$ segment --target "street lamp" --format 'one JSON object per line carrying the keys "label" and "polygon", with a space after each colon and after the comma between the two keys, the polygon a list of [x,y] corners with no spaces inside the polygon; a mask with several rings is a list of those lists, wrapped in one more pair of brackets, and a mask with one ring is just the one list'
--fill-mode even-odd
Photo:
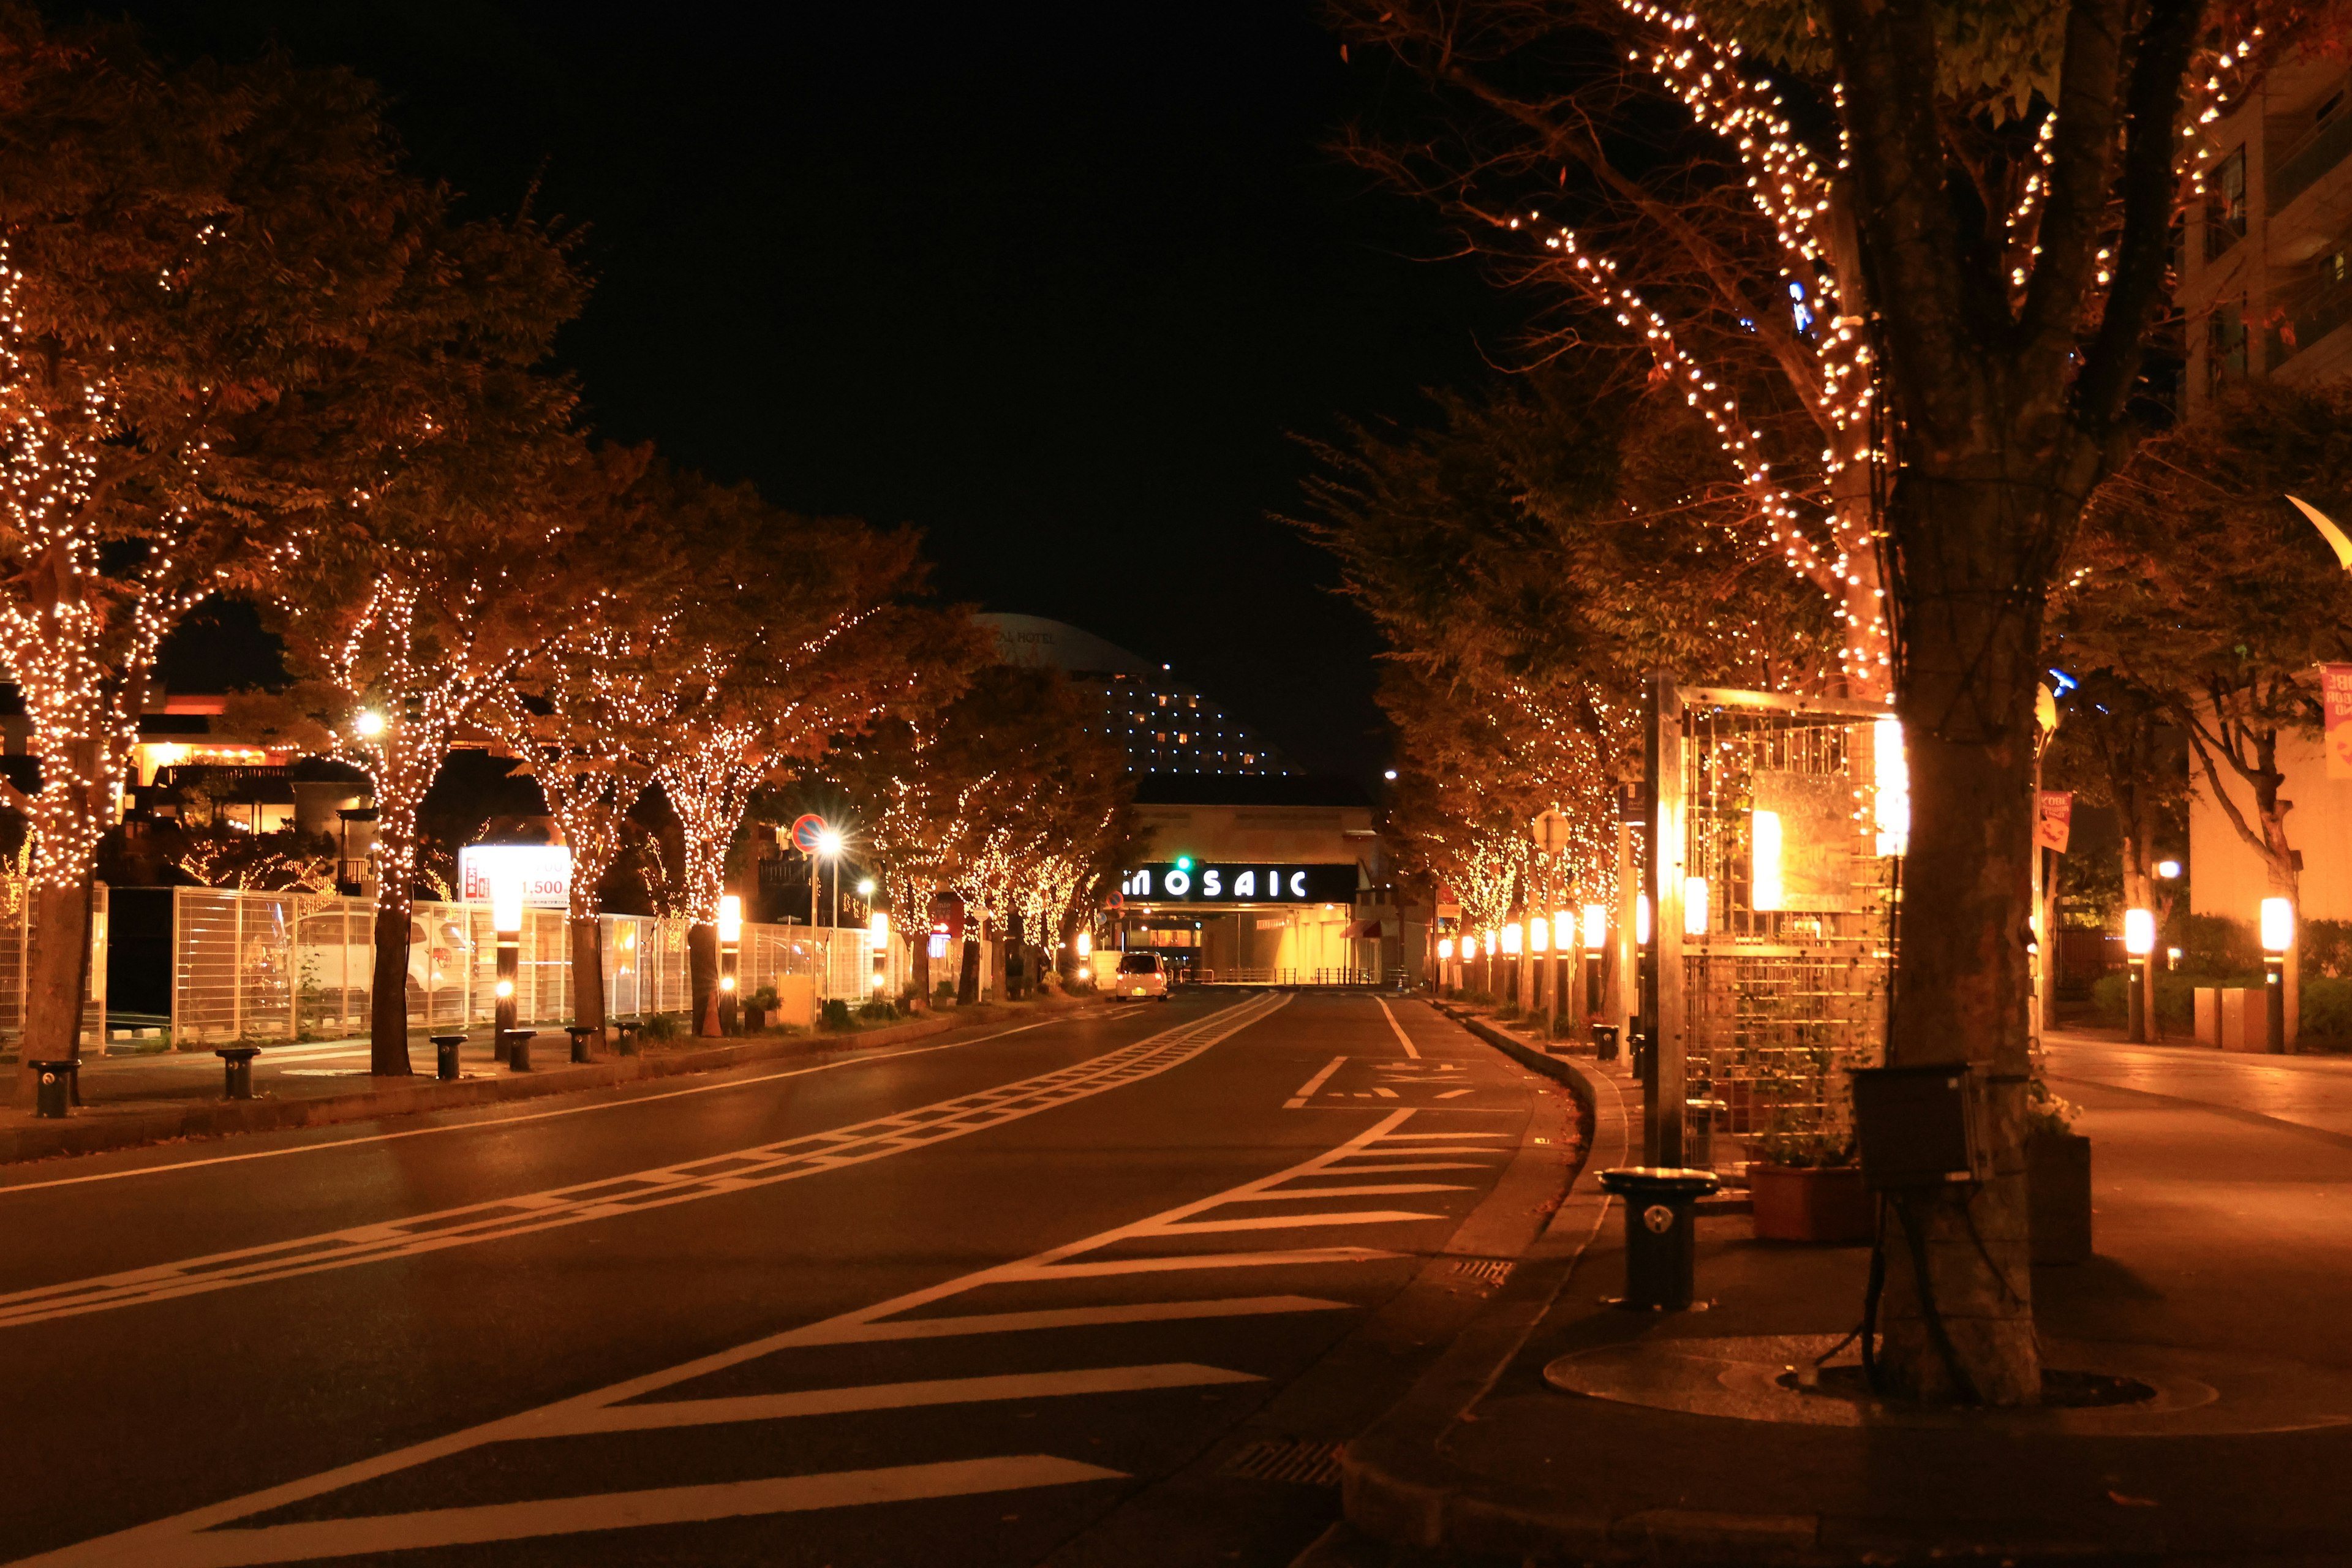
{"label": "street lamp", "polygon": [[375,710],[362,709],[355,716],[353,726],[355,732],[363,739],[373,739],[383,734],[386,727],[385,718]]}
{"label": "street lamp", "polygon": [[[889,919],[887,911],[876,910],[869,914],[867,935],[872,951],[871,987],[878,993],[886,987],[889,931]],[[861,889],[869,889],[872,885],[870,881],[861,884]]]}
{"label": "street lamp", "polygon": [[721,897],[718,912],[717,930],[720,951],[720,1006],[729,1014],[733,1013],[739,983],[739,957],[743,921],[740,895],[726,894]]}
{"label": "street lamp", "polygon": [[1583,908],[1582,944],[1585,961],[1587,1012],[1597,1018],[1601,1011],[1601,957],[1607,940],[1607,911],[1604,904],[1590,903]]}
{"label": "street lamp", "polygon": [[2156,928],[2153,911],[2137,908],[2126,910],[2125,916],[2125,945],[2127,957],[2127,1039],[2132,1043],[2147,1043],[2148,1036],[2147,997],[2149,966],[2147,962],[2155,945]]}
{"label": "street lamp", "polygon": [[2294,935],[2294,920],[2292,901],[2281,896],[2263,899],[2260,912],[2260,934],[2263,955],[2266,1002],[2267,1049],[2283,1053],[2286,1047],[2285,1032],[2284,959]]}
{"label": "street lamp", "polygon": [[496,961],[494,1026],[494,1051],[513,1051],[510,1037],[517,1031],[520,939],[524,901],[524,877],[509,856],[493,858],[489,872]]}

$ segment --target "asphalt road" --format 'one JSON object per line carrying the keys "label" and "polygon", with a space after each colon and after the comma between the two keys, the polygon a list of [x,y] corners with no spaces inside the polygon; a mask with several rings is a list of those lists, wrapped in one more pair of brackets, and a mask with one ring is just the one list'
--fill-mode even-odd
{"label": "asphalt road", "polygon": [[1336,1444],[1402,1390],[1443,1337],[1399,1321],[1432,1276],[1477,1259],[1432,1260],[1541,1190],[1535,1144],[1565,1142],[1566,1097],[1421,1005],[1352,994],[1217,994],[1006,1029],[961,1032],[817,1067],[781,1064],[475,1112],[47,1163],[0,1173],[0,1559],[168,1568],[287,1562],[806,1563],[1286,1563],[1337,1513],[1337,1492],[1312,1483]]}

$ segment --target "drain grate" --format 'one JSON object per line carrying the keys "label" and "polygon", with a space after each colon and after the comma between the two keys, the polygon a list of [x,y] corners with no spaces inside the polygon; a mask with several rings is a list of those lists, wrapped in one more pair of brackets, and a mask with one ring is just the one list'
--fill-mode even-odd
{"label": "drain grate", "polygon": [[1453,1260],[1448,1270],[1454,1275],[1471,1278],[1489,1286],[1500,1286],[1508,1277],[1516,1265],[1512,1260],[1466,1258]]}
{"label": "drain grate", "polygon": [[1336,1488],[1340,1484],[1339,1456],[1343,1443],[1289,1438],[1259,1439],[1236,1452],[1223,1468],[1223,1474],[1305,1486]]}

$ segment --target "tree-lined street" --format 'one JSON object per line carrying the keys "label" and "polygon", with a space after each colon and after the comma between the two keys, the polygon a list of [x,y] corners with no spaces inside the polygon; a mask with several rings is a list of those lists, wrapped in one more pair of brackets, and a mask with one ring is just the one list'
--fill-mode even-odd
{"label": "tree-lined street", "polygon": [[[1153,1490],[1227,1440],[1393,1299],[1530,1156],[1487,1249],[1513,1257],[1557,1185],[1574,1123],[1565,1096],[1417,1004],[1253,992],[951,1035],[812,1069],[780,1064],[670,1087],[470,1116],[431,1130],[385,1125],[21,1167],[0,1191],[7,1233],[50,1238],[0,1262],[0,1328],[33,1352],[5,1397],[11,1426],[53,1436],[16,1467],[0,1536],[39,1562],[223,1564],[434,1547],[421,1561],[964,1562],[1287,1560],[1333,1515],[1331,1491],[1234,1475],[1207,1484],[1216,1508],[1153,1511]],[[1349,1377],[1263,1435],[1335,1444],[1407,1384],[1425,1353],[1406,1340],[1353,1358]],[[1140,1544],[1122,1533],[1122,1509],[1153,1520]]]}

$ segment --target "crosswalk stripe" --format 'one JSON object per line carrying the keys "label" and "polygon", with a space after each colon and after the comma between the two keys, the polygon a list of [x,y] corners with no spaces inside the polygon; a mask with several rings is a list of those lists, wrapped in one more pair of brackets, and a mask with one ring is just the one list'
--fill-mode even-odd
{"label": "crosswalk stripe", "polygon": [[1324,1186],[1255,1193],[1230,1201],[1239,1203],[1280,1201],[1296,1198],[1407,1194],[1471,1190],[1464,1184],[1405,1183],[1402,1184],[1371,1184],[1351,1186]]}
{"label": "crosswalk stripe", "polygon": [[533,1537],[701,1521],[1127,1479],[1124,1472],[1045,1455],[1024,1455],[563,1498],[189,1533],[173,1540],[144,1543],[142,1556],[113,1559],[144,1568],[247,1568],[251,1565],[522,1540]]}
{"label": "crosswalk stripe", "polygon": [[[1335,1212],[1292,1215],[1260,1216],[1245,1219],[1179,1223],[1158,1227],[1150,1235],[1171,1236],[1329,1226],[1395,1223],[1439,1218],[1444,1216],[1417,1212],[1376,1210]],[[1298,1194],[1276,1194],[1264,1196],[1294,1196]]]}
{"label": "crosswalk stripe", "polygon": [[1139,1258],[1088,1263],[1061,1263],[999,1270],[992,1279],[1002,1281],[1095,1278],[1133,1273],[1180,1271],[1202,1268],[1309,1265],[1324,1263],[1354,1262],[1406,1256],[1395,1251],[1351,1247],[1331,1247]]}
{"label": "crosswalk stripe", "polygon": [[1046,1331],[1179,1320],[1208,1319],[1303,1311],[1353,1310],[1351,1303],[1306,1297],[1286,1295],[1167,1301],[1012,1312],[816,1325],[795,1333],[795,1345],[833,1344],[908,1341],[990,1333]]}
{"label": "crosswalk stripe", "polygon": [[1265,1381],[1260,1376],[1193,1363],[1174,1363],[803,1390],[782,1394],[684,1400],[604,1407],[571,1414],[531,1436],[579,1435],[673,1428],[932,1405],[1045,1398]]}

